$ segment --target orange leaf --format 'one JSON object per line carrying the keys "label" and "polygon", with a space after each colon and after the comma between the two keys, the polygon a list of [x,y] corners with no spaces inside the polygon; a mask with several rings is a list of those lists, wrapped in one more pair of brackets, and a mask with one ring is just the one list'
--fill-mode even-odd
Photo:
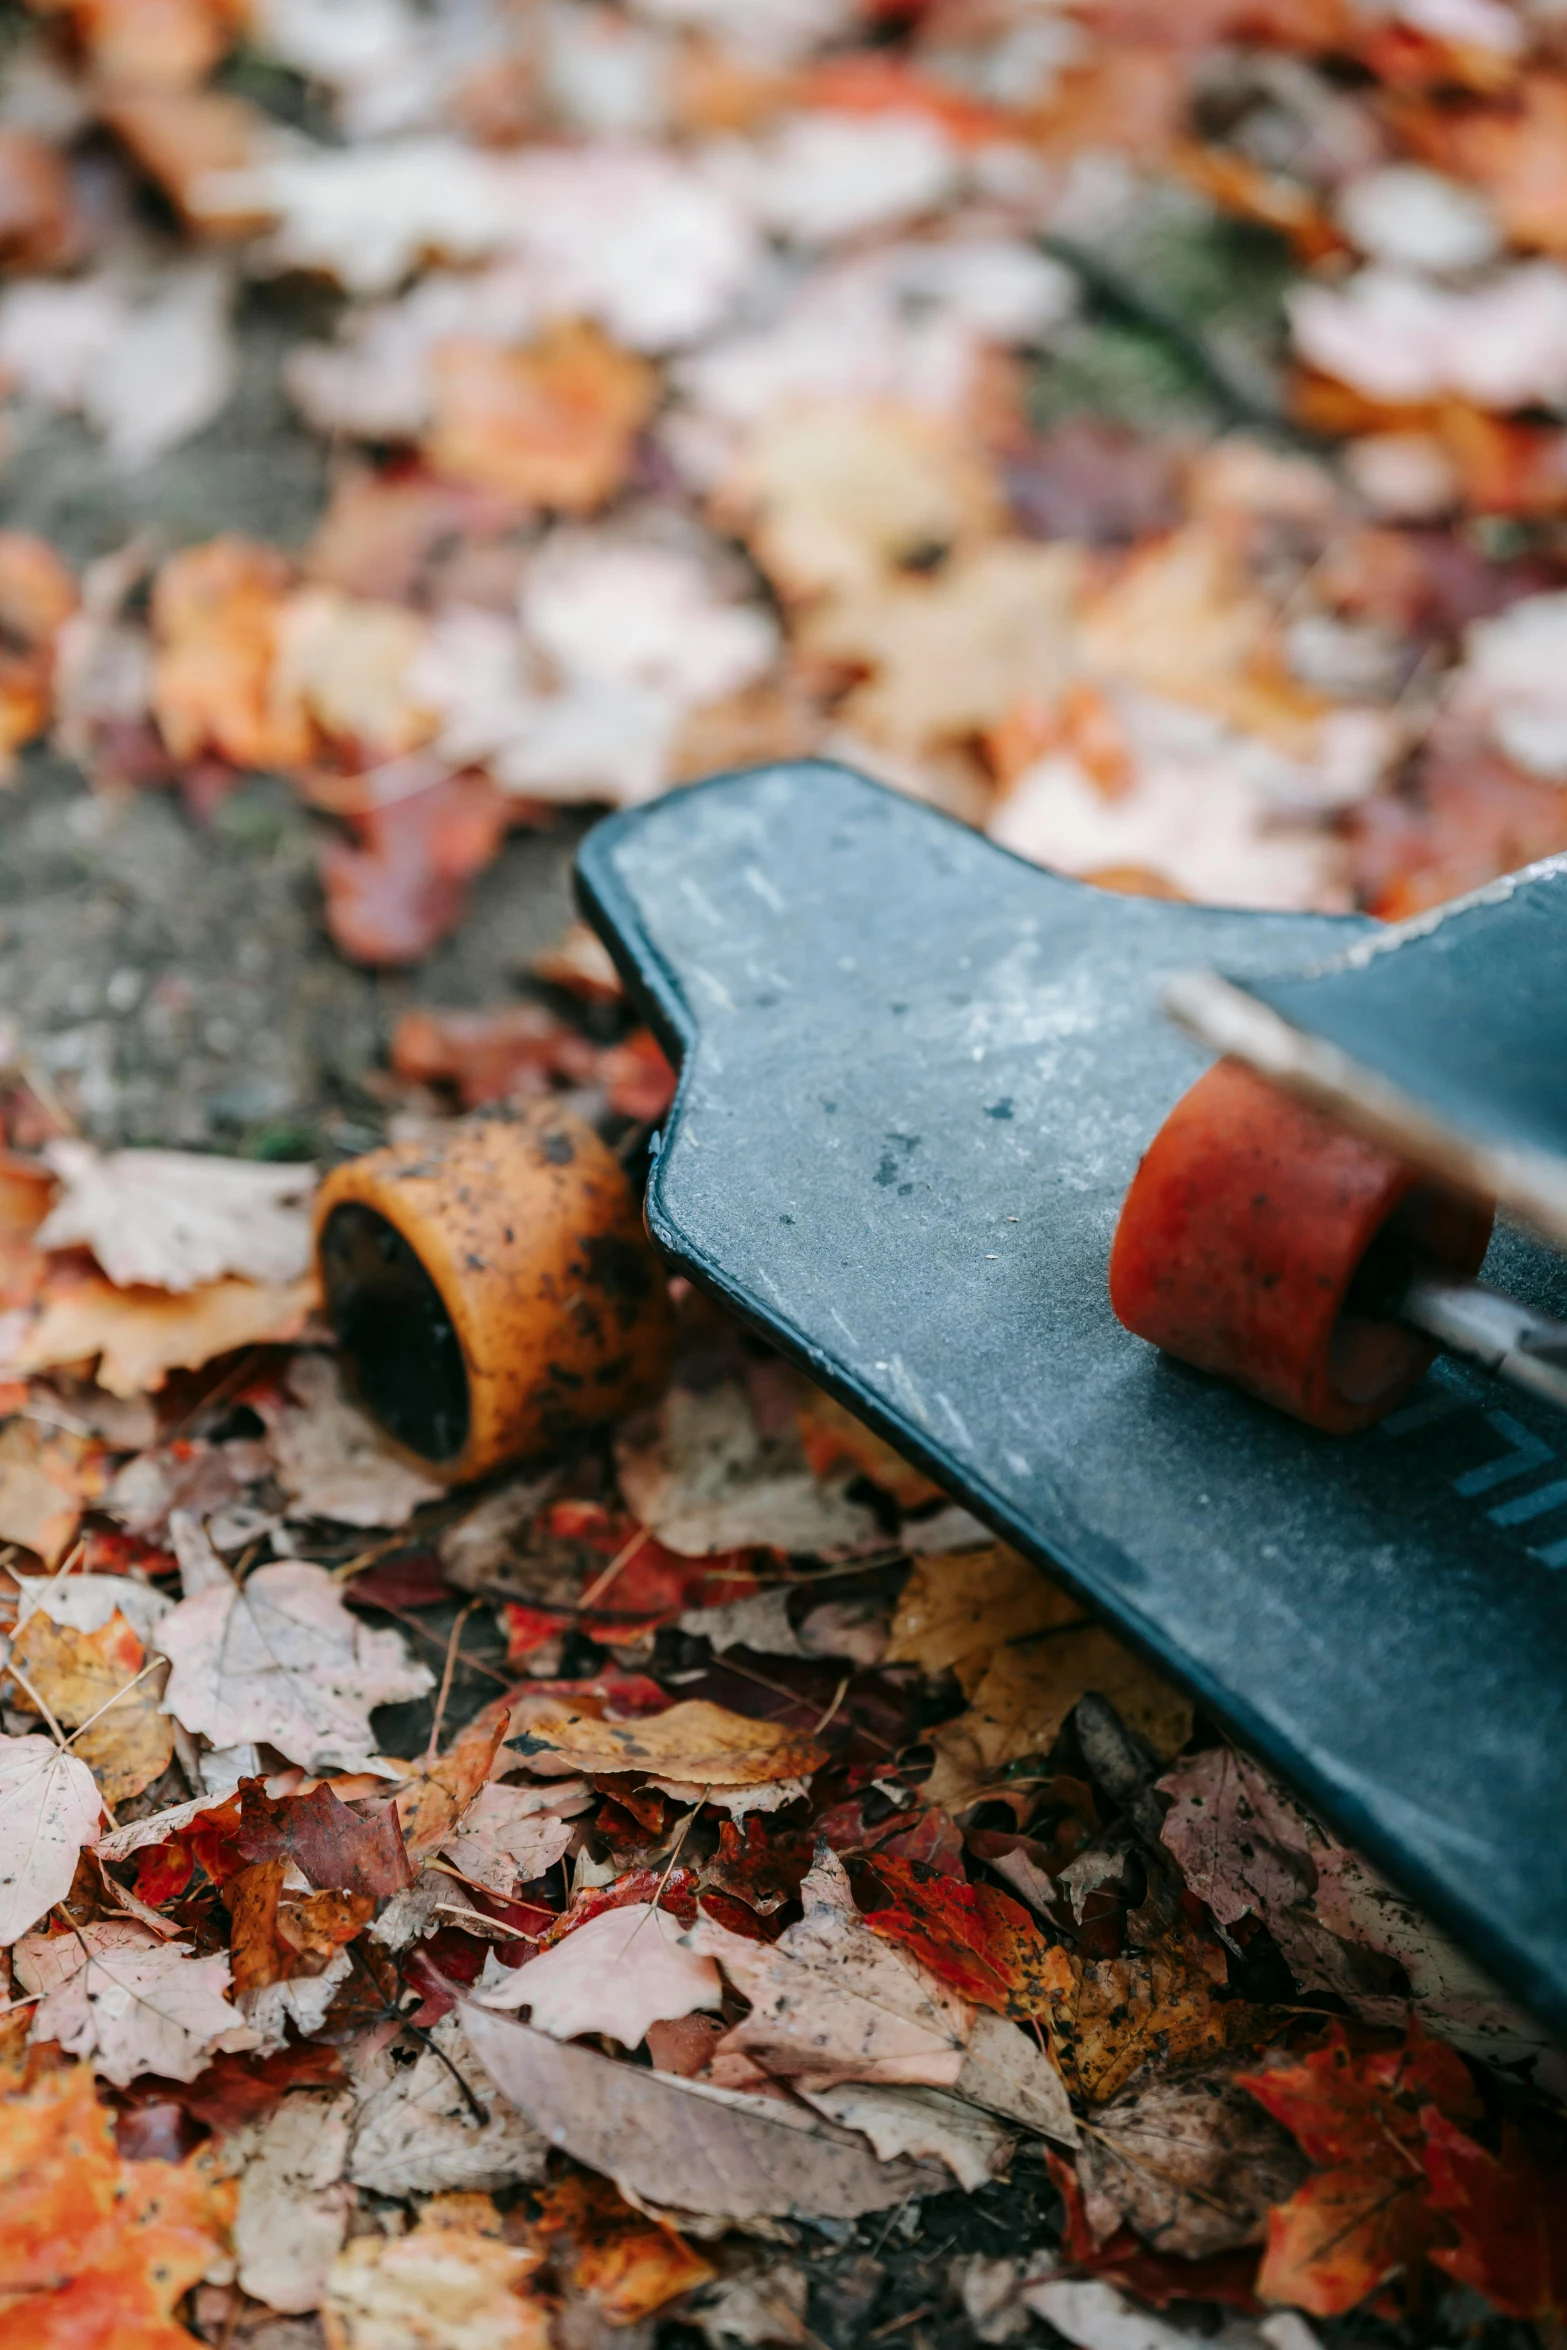
{"label": "orange leaf", "polygon": [[879,1851],[865,1860],[863,1868],[888,1897],[883,1906],[864,1913],[872,1930],[908,1949],[941,1981],[971,2001],[1003,2014],[1026,2017],[1045,2010],[1053,1993],[1072,1988],[1072,1978],[1063,1953],[1045,1939],[1022,1905],[989,1885],[974,1886],[920,1862]]}
{"label": "orange leaf", "polygon": [[627,2204],[610,2181],[596,2176],[573,2175],[539,2191],[538,2232],[546,2240],[564,2238],[557,2262],[569,2245],[569,2276],[576,2291],[592,2296],[610,2325],[635,2324],[676,2296],[710,2280],[715,2270],[672,2230],[650,2220]]}
{"label": "orange leaf", "polygon": [[575,513],[593,510],[622,485],[629,469],[636,437],[656,398],[656,379],[645,361],[618,350],[596,327],[576,323],[557,326],[527,350],[508,351],[476,338],[456,337],[439,347],[432,364],[434,418],[426,444],[429,459],[441,472],[521,501]]}

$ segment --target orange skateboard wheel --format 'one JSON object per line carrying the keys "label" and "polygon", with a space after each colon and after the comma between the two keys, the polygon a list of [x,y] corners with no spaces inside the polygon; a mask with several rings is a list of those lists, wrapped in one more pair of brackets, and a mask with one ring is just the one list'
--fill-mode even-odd
{"label": "orange skateboard wheel", "polygon": [[617,1416],[657,1392],[668,1370],[672,1326],[667,1284],[624,1170],[590,1126],[545,1102],[461,1120],[437,1143],[393,1145],[337,1167],[322,1186],[316,1210],[316,1245],[327,1309],[362,1403],[399,1447],[432,1473],[456,1483],[543,1448],[582,1426]]}
{"label": "orange skateboard wheel", "polygon": [[1389,1304],[1416,1267],[1454,1278],[1472,1278],[1484,1258],[1494,1216],[1490,1206],[1444,1190],[1384,1149],[1278,1090],[1241,1064],[1226,1059],[1208,1071],[1172,1110],[1147,1151],[1123,1203],[1110,1258],[1110,1298],[1118,1320],[1140,1337],[1326,1432],[1345,1434],[1368,1427],[1398,1405],[1428,1368],[1437,1348],[1390,1317]]}

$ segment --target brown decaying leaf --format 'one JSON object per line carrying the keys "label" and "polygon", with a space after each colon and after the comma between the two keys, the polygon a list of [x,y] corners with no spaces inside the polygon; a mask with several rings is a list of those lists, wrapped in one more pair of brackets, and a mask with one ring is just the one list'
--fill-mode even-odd
{"label": "brown decaying leaf", "polygon": [[852,2217],[945,2187],[945,2171],[905,2161],[881,2165],[866,2150],[864,2140],[785,2103],[644,2071],[550,2037],[468,2002],[462,2012],[470,2041],[497,2086],[553,2143],[610,2179],[639,2204],[673,2212],[735,2219]]}
{"label": "brown decaying leaf", "polygon": [[542,2260],[538,2250],[501,2240],[500,2215],[486,2196],[462,2192],[438,2197],[421,2209],[414,2227],[407,2235],[360,2235],[341,2249],[326,2278],[321,2318],[328,2350],[380,2350],[459,2341],[475,2350],[547,2350],[551,2339],[549,2303],[523,2290]]}
{"label": "brown decaying leaf", "polygon": [[754,1786],[809,1775],[826,1760],[826,1749],[809,1735],[736,1714],[704,1700],[685,1700],[656,1715],[628,1723],[599,1720],[556,1699],[528,1698],[516,1710],[509,1748],[530,1766],[572,1773],[631,1773],[718,1788]]}
{"label": "brown decaying leaf", "polygon": [[1301,2183],[1305,2163],[1283,2133],[1236,2084],[1233,2066],[1218,2066],[1168,2079],[1155,2078],[1099,2107],[1081,2138],[1077,2167],[1089,2225],[1101,2242],[1125,2222],[1154,2250],[1192,2260],[1263,2240],[1269,2207],[1287,2200]]}
{"label": "brown decaying leaf", "polygon": [[414,1881],[395,1806],[389,1802],[366,1813],[351,1810],[324,1781],[303,1795],[270,1798],[263,1787],[252,1780],[241,1786],[241,1817],[235,1844],[247,1863],[283,1859],[293,1862],[315,1888],[365,1894],[376,1900],[386,1899]]}
{"label": "brown decaying leaf", "polygon": [[[72,1749],[90,1769],[110,1809],[145,1789],[166,1770],[173,1752],[173,1723],[161,1710],[163,1672],[157,1669],[138,1681],[146,1660],[144,1645],[120,1612],[92,1632],[57,1624],[40,1608],[28,1616],[12,1645],[11,1658],[65,1729],[82,1730]],[[18,1681],[15,1692],[25,1706],[27,1698]]]}
{"label": "brown decaying leaf", "polygon": [[1101,1626],[1090,1625],[1053,1632],[998,1650],[973,1688],[968,1710],[932,1733],[938,1759],[925,1788],[926,1799],[958,1812],[1011,1763],[1048,1752],[1077,1701],[1092,1689],[1109,1699],[1128,1726],[1144,1737],[1161,1757],[1174,1756],[1192,1733],[1192,1708],[1182,1694]]}
{"label": "brown decaying leaf", "polygon": [[1123,1958],[1072,1962],[1073,1987],[1053,2001],[1048,2018],[1052,2051],[1069,2086],[1092,2104],[1105,2104],[1149,2068],[1174,2066],[1217,2055],[1242,2033],[1251,2011],[1240,2003],[1220,2004],[1210,1978],[1175,1945]]}

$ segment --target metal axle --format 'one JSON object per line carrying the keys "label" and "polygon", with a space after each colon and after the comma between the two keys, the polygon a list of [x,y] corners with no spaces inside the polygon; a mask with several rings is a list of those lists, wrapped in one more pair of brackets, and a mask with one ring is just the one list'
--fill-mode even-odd
{"label": "metal axle", "polygon": [[1443,1347],[1474,1360],[1519,1387],[1567,1411],[1567,1324],[1538,1314],[1512,1298],[1477,1282],[1417,1273],[1408,1283],[1396,1309],[1396,1318],[1439,1342]]}

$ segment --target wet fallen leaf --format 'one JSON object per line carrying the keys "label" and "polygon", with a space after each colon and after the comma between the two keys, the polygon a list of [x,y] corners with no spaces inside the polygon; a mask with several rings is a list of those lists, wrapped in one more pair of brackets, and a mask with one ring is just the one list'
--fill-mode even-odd
{"label": "wet fallen leaf", "polygon": [[234,2189],[217,2179],[211,2155],[203,2151],[183,2163],[122,2161],[116,2151],[112,2114],[96,2100],[90,2067],[75,2065],[43,2074],[23,2092],[0,2098],[0,2294],[5,2297],[8,2337],[29,2350],[63,2350],[66,2344],[117,2342],[142,2350],[187,2350],[191,2336],[172,2314],[178,2301],[222,2255]]}
{"label": "wet fallen leaf", "polygon": [[952,2088],[961,2074],[974,2020],[971,2008],[922,1967],[874,1934],[855,1906],[843,1864],[824,1847],[800,1886],[805,1915],[773,1944],[745,1940],[703,1918],[692,1928],[690,1947],[718,1959],[726,1976],[751,2002],[751,2013],[729,2031],[722,2047],[751,2057],[771,2072],[803,2077],[814,2088],[855,2080]]}
{"label": "wet fallen leaf", "polygon": [[1327,2317],[1352,2309],[1399,2271],[1413,2273],[1446,2233],[1427,2196],[1423,2116],[1431,2108],[1449,2121],[1469,2120],[1479,2112],[1474,2086],[1461,2058],[1411,2025],[1405,2045],[1356,2055],[1340,2026],[1332,2026],[1323,2044],[1293,2064],[1237,2078],[1293,2136],[1315,2169],[1290,2200],[1272,2211],[1258,2289],[1263,2296]]}
{"label": "wet fallen leaf", "polygon": [[874,1932],[898,1944],[962,1998],[1003,2015],[1039,2015],[1071,1979],[1064,1951],[1048,1942],[1020,1903],[991,1886],[970,1884],[939,1869],[882,1850],[868,1854],[859,1867],[869,1889],[866,1921]]}
{"label": "wet fallen leaf", "polygon": [[483,1986],[475,1996],[487,2005],[503,2009],[527,2008],[533,2029],[567,2040],[591,2033],[606,2033],[628,2049],[639,2046],[652,2022],[676,2019],[698,2009],[717,2009],[723,1994],[716,1965],[686,1945],[678,1922],[661,1909],[643,1902],[603,1911],[550,1948]]}
{"label": "wet fallen leaf", "polygon": [[718,1789],[753,1786],[809,1774],[825,1760],[825,1750],[809,1735],[736,1714],[703,1700],[683,1701],[658,1714],[635,1721],[602,1721],[550,1698],[528,1699],[516,1710],[517,1732],[507,1743],[536,1770],[547,1757],[547,1767],[561,1773],[634,1772]]}
{"label": "wet fallen leaf", "polygon": [[1099,2107],[1079,2146],[1078,2167],[1090,2227],[1102,2241],[1124,2222],[1157,2251],[1195,2260],[1264,2238],[1269,2208],[1286,2201],[1302,2182],[1303,2162],[1285,2135],[1236,2084],[1232,2068],[1220,2066],[1162,2081],[1157,2078]]}
{"label": "wet fallen leaf", "polygon": [[22,1337],[12,1358],[18,1368],[32,1373],[59,1365],[96,1361],[97,1382],[111,1395],[129,1398],[159,1391],[172,1370],[197,1369],[218,1356],[256,1345],[285,1344],[302,1335],[318,1296],[314,1274],[278,1286],[236,1278],[218,1280],[175,1295],[162,1289],[122,1288],[94,1278],[74,1279],[46,1292],[37,1316]]}
{"label": "wet fallen leaf", "polygon": [[539,2196],[538,2234],[576,2292],[589,2296],[611,2326],[633,2325],[714,2277],[714,2268],[672,2229],[657,2224],[632,2207],[607,2180],[573,2175],[544,2188]]}
{"label": "wet fallen leaf", "polygon": [[433,2350],[460,2342],[463,2350],[546,2350],[551,2338],[548,2305],[523,2290],[541,2258],[537,2251],[500,2240],[498,2216],[491,2205],[488,2225],[476,2227],[465,2208],[483,2199],[464,2194],[447,2198],[457,2211],[427,2205],[411,2232],[400,2237],[378,2234],[357,2237],[336,2256],[326,2280],[321,2314],[328,2350]]}
{"label": "wet fallen leaf", "polygon": [[177,1721],[221,1746],[262,1739],[309,1769],[356,1769],[374,1752],[369,1714],[373,1707],[423,1695],[434,1683],[428,1667],[410,1662],[399,1633],[369,1629],[350,1616],[331,1575],[300,1560],[282,1560],[256,1569],[244,1585],[215,1585],[180,1603],[157,1629],[157,1645],[173,1666],[163,1700]]}
{"label": "wet fallen leaf", "polygon": [[96,1838],[102,1811],[100,1794],[85,1763],[41,1735],[0,1738],[0,1882],[0,1947],[12,1944],[68,1893],[82,1848]]}
{"label": "wet fallen leaf", "polygon": [[462,2013],[471,2044],[504,2095],[555,2144],[610,2179],[642,2207],[739,2219],[763,2217],[851,2217],[945,2187],[945,2171],[904,2161],[881,2165],[867,2151],[863,2140],[789,2104],[649,2072],[537,2033],[513,2019],[467,2004]]}

